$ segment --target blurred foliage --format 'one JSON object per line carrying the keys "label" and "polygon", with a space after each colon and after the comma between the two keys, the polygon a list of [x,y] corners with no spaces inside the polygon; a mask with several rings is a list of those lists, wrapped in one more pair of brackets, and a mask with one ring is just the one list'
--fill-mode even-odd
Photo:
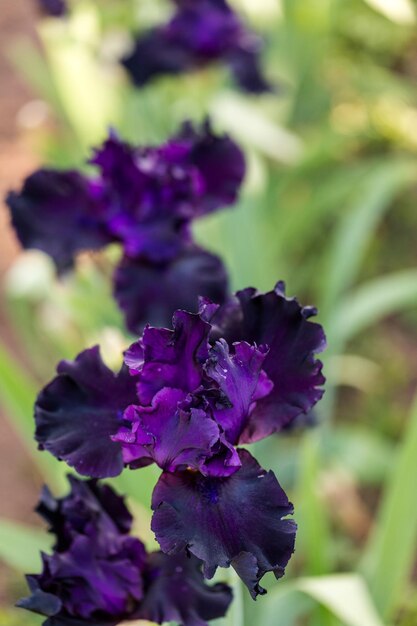
{"label": "blurred foliage", "polygon": [[[225,258],[235,289],[252,285],[264,291],[280,279],[287,280],[289,294],[318,305],[330,341],[325,360],[328,381],[326,396],[317,411],[319,427],[310,432],[287,434],[257,444],[265,466],[273,468],[284,487],[291,492],[299,525],[298,549],[285,582],[270,581],[271,594],[254,605],[245,595],[227,620],[235,626],[249,624],[296,626],[378,626],[385,624],[408,626],[416,623],[417,590],[415,577],[417,534],[417,511],[414,489],[417,466],[416,409],[408,410],[416,388],[417,284],[415,236],[417,229],[417,35],[414,3],[406,0],[315,0],[236,0],[232,2],[266,38],[265,66],[268,74],[279,86],[279,93],[255,98],[236,93],[222,67],[184,76],[162,79],[141,91],[133,90],[117,60],[130,45],[132,34],[164,19],[170,9],[166,0],[72,0],[73,16],[66,21],[44,20],[39,26],[40,48],[19,40],[9,54],[31,87],[35,98],[18,116],[33,147],[50,165],[81,168],[94,143],[101,141],[111,125],[130,141],[144,143],[164,140],[184,118],[200,120],[209,112],[216,127],[234,135],[245,147],[250,171],[238,207],[207,217],[195,227],[198,240]],[[53,374],[54,363],[94,343],[101,343],[108,363],[117,368],[120,350],[130,342],[111,296],[109,279],[118,254],[111,249],[100,255],[83,255],[75,273],[58,282],[49,261],[39,253],[23,253],[9,273],[6,286],[8,312],[27,358],[26,370],[3,347],[0,351],[0,381],[3,405],[32,452],[31,406],[35,390]],[[152,537],[147,535],[150,495],[158,471],[151,467],[141,471],[141,480],[128,471],[115,481],[119,489],[129,494],[136,511],[140,533],[152,545]],[[48,481],[62,486],[60,466],[39,453],[33,456]],[[10,625],[39,623],[13,613],[6,617]],[[14,567],[6,549],[0,555]]]}

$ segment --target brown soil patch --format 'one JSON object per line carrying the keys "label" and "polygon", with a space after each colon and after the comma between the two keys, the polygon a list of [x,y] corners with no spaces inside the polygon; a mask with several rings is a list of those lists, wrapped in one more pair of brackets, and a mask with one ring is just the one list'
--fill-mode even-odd
{"label": "brown soil patch", "polygon": [[[32,97],[27,87],[19,77],[9,59],[8,50],[18,36],[36,37],[33,27],[35,18],[36,4],[35,0],[20,2],[13,0],[1,0],[0,15],[0,205],[0,337],[12,350],[15,342],[8,328],[2,304],[1,289],[1,277],[18,251],[18,245],[9,224],[9,217],[2,200],[9,189],[18,186],[23,178],[34,167],[35,159],[17,124],[17,114],[21,107]],[[39,490],[40,480],[23,445],[14,431],[10,420],[0,414],[0,516],[27,523],[35,523],[35,516],[32,511]],[[0,602],[6,602],[7,593],[16,578],[3,566],[0,570]]]}

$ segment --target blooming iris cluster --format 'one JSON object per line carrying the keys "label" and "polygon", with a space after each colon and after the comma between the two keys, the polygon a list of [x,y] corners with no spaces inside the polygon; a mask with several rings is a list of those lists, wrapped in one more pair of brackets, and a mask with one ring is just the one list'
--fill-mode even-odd
{"label": "blooming iris cluster", "polygon": [[143,619],[158,623],[176,621],[186,626],[204,626],[206,621],[224,616],[232,598],[231,590],[226,584],[218,583],[210,587],[205,583],[199,560],[184,553],[172,558],[160,552],[147,553],[142,542],[130,535],[132,518],[122,499],[108,485],[99,485],[95,480],[83,481],[69,476],[71,487],[70,495],[56,500],[45,487],[37,511],[47,522],[56,540],[52,555],[42,555],[43,573],[27,577],[32,596],[19,601],[18,606],[46,616],[45,626],[113,626],[123,621]]}
{"label": "blooming iris cluster", "polygon": [[174,75],[204,67],[214,62],[221,61],[228,65],[235,81],[242,90],[254,93],[260,93],[271,90],[271,86],[262,75],[259,56],[262,46],[261,39],[247,28],[225,0],[173,0],[177,10],[168,23],[151,29],[138,37],[132,53],[122,61],[136,86],[144,86],[155,78],[162,75]]}
{"label": "blooming iris cluster", "polygon": [[314,357],[326,346],[322,327],[309,319],[317,312],[311,307],[302,308],[297,301],[286,297],[283,283],[264,295],[250,288],[240,291],[221,306],[201,298],[199,312],[194,314],[181,310],[174,313],[172,330],[147,326],[140,339],[127,350],[121,371],[116,376],[104,365],[97,347],[81,353],[74,362],[62,361],[58,367],[58,375],[41,392],[35,405],[36,438],[40,446],[84,475],[103,478],[118,475],[126,465],[135,470],[154,462],[163,470],[152,496],[152,528],[163,552],[169,555],[192,554],[203,562],[203,574],[210,579],[218,567],[233,566],[254,598],[265,591],[259,584],[265,573],[272,571],[277,578],[281,577],[294,549],[296,526],[288,517],[294,509],[273,473],[265,471],[241,444],[249,444],[280,431],[309,410],[323,395],[322,363]]}
{"label": "blooming iris cluster", "polygon": [[125,315],[128,328],[133,332],[139,332],[147,321],[162,325],[169,325],[174,310],[181,307],[196,312],[198,305],[198,296],[206,296],[222,304],[228,293],[228,280],[226,271],[220,259],[195,244],[190,228],[194,219],[235,202],[245,173],[245,162],[241,149],[227,136],[215,135],[206,121],[199,130],[186,122],[177,135],[161,146],[151,147],[134,147],[122,141],[113,133],[94,154],[91,163],[99,169],[99,175],[90,177],[76,171],[38,170],[28,177],[19,193],[11,192],[7,198],[14,228],[23,247],[40,249],[51,256],[60,273],[72,267],[77,253],[83,250],[97,250],[113,242],[121,243],[124,254],[114,276],[114,294]]}

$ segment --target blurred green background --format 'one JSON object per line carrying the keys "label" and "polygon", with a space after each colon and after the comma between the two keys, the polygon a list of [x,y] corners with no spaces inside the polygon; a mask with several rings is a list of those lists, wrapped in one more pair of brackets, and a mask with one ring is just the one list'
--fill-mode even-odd
{"label": "blurred green background", "polygon": [[[417,381],[417,5],[408,0],[238,0],[231,2],[266,39],[265,70],[280,92],[254,98],[236,92],[224,67],[162,80],[141,91],[133,90],[116,60],[128,47],[133,33],[165,19],[170,9],[168,0],[73,0],[69,20],[39,20],[37,44],[17,33],[8,51],[10,61],[29,86],[34,97],[19,114],[32,150],[40,161],[56,166],[82,167],[93,146],[102,140],[111,125],[127,140],[141,143],[163,141],[186,118],[200,121],[209,112],[216,129],[229,132],[244,146],[250,167],[239,205],[198,222],[194,233],[200,242],[226,259],[234,289],[251,285],[265,291],[284,278],[288,294],[317,306],[330,343],[325,356],[326,396],[317,410],[319,425],[312,430],[277,436],[253,447],[263,467],[272,468],[293,501],[299,529],[296,553],[282,582],[268,581],[269,594],[254,604],[235,580],[236,602],[224,625],[240,626],[417,626],[417,401],[413,399]],[[65,468],[45,454],[38,453],[33,442],[32,404],[37,390],[53,375],[55,363],[99,342],[108,363],[117,368],[120,351],[130,343],[111,295],[110,274],[120,252],[111,248],[101,255],[82,255],[75,273],[58,282],[48,258],[32,251],[20,254],[5,275],[1,292],[7,320],[0,348],[0,411],[18,433],[35,472],[60,492],[65,489]],[[0,609],[0,624],[30,626],[42,621],[8,607],[25,591],[21,573],[39,568],[38,550],[49,545],[42,528],[4,518],[0,520],[0,558],[7,568],[5,603]],[[150,494],[158,472],[153,468],[124,474],[113,482],[128,495],[137,516],[138,533],[153,546],[148,528]],[[220,579],[231,577],[230,571],[220,571]],[[19,349],[11,349],[10,331]],[[38,496],[33,488],[30,509]]]}

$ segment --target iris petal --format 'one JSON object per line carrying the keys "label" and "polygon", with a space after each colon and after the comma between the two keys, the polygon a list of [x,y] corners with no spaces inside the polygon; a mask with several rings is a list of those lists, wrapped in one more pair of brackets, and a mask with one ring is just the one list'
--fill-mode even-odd
{"label": "iris petal", "polygon": [[7,198],[7,203],[10,209],[14,228],[23,247],[39,249],[51,256],[60,272],[72,267],[75,255],[82,250],[99,249],[111,242],[113,238],[108,234],[102,219],[102,202],[100,185],[89,180],[75,171],[62,172],[50,169],[40,169],[27,178],[20,193],[10,192]]}
{"label": "iris petal", "polygon": [[[210,325],[197,314],[192,314],[185,311],[176,311],[173,317],[173,329],[146,327],[141,340],[144,353],[143,362],[140,366],[138,389],[139,398],[142,405],[150,404],[155,394],[164,387],[170,387],[183,390],[187,392],[194,392],[202,382],[204,372],[202,366],[208,355],[208,344],[207,340],[210,330]],[[132,364],[131,351],[127,350],[127,358]]]}
{"label": "iris petal", "polygon": [[296,526],[294,522],[285,518],[294,511],[292,506],[272,472],[266,472],[246,450],[239,450],[242,466],[233,476],[226,478],[207,478],[191,471],[173,474],[164,473],[155,488],[152,500],[153,515],[152,528],[163,551],[168,554],[177,554],[187,550],[203,561],[205,575],[210,579],[218,568],[232,565],[248,587],[253,597],[265,592],[259,584],[265,573],[272,571],[278,579],[282,576],[294,549]]}
{"label": "iris petal", "polygon": [[177,406],[184,400],[185,394],[182,390],[165,388],[155,394],[151,407],[130,406],[125,413],[125,419],[131,423],[130,429],[123,428],[113,439],[121,442],[125,462],[130,464],[132,468],[142,466],[145,459],[145,465],[149,459],[154,461],[163,469],[169,472],[173,472],[191,467],[198,470],[206,458],[211,456],[211,450],[220,437],[219,429],[215,421],[206,415],[204,411],[192,408],[186,412]]}
{"label": "iris petal", "polygon": [[199,296],[205,296],[221,304],[226,300],[228,292],[228,276],[220,258],[196,247],[192,247],[165,263],[154,263],[144,259],[124,258],[115,273],[114,286],[114,295],[120,307],[124,312],[127,326],[132,332],[140,332],[150,319],[153,325],[167,327],[171,325],[173,312],[177,309],[183,309],[197,313]]}
{"label": "iris petal", "polygon": [[217,408],[214,412],[215,417],[225,432],[227,438],[232,444],[236,444],[239,440],[241,433],[245,430],[249,416],[257,401],[269,394],[273,388],[273,384],[262,369],[263,364],[268,352],[268,348],[262,347],[258,348],[245,342],[234,343],[234,353],[230,354],[228,345],[225,340],[218,340],[210,351],[210,355],[205,367],[208,376],[217,382],[220,389],[225,395],[231,404],[230,408]]}
{"label": "iris petal", "polygon": [[237,341],[245,341],[268,346],[269,351],[264,360],[263,369],[274,385],[272,391],[262,399],[258,400],[250,416],[247,426],[239,439],[239,443],[249,443],[263,438],[282,429],[301,414],[309,412],[322,396],[325,379],[322,373],[322,363],[314,356],[323,351],[326,345],[326,339],[322,328],[319,324],[311,322],[310,318],[316,314],[316,310],[310,307],[302,308],[296,299],[286,297],[283,283],[278,283],[274,290],[264,294],[260,293],[253,289],[246,289],[237,293],[234,301],[230,301],[218,311],[213,322],[212,338],[224,337],[230,345]]}
{"label": "iris petal", "polygon": [[47,450],[60,460],[64,461],[83,475],[99,478],[119,475],[123,468],[123,462],[120,444],[109,439],[118,431],[125,408],[136,401],[136,382],[125,366],[116,376],[101,360],[99,349],[95,347],[81,353],[74,362],[64,361],[60,363],[57,370],[58,374],[39,394],[35,407],[36,432],[35,437],[41,449]]}
{"label": "iris petal", "polygon": [[201,568],[201,562],[192,555],[181,554],[171,557],[159,552],[154,552],[149,556],[147,571],[145,575],[146,595],[139,611],[139,618],[160,624],[164,622],[175,622],[187,626],[205,626],[206,620],[217,619],[224,616],[232,600],[232,592],[227,585],[220,583],[210,586],[205,583]]}
{"label": "iris petal", "polygon": [[260,67],[261,40],[245,26],[231,7],[225,0],[201,0],[197,3],[189,0],[174,0],[178,9],[167,23],[149,30],[137,38],[132,52],[122,60],[132,80],[139,87],[143,87],[157,77],[165,75],[174,75],[204,67],[214,62],[222,61],[231,66],[233,76],[242,90],[254,93],[261,93],[272,89],[263,76]]}

